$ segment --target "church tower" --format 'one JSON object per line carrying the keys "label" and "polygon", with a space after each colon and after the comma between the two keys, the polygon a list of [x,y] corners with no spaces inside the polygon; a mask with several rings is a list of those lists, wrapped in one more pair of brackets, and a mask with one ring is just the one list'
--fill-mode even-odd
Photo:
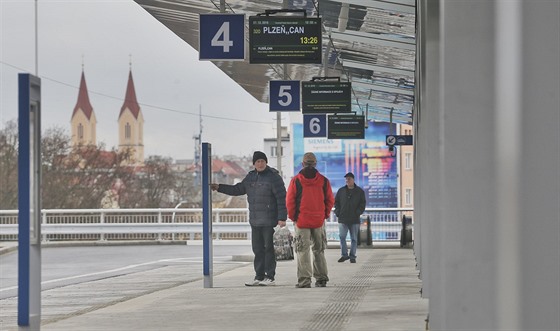
{"label": "church tower", "polygon": [[83,69],[82,69],[81,80],[79,90],[78,99],[71,118],[71,141],[73,147],[89,145],[96,145],[96,123],[97,125],[96,117],[90,102]]}
{"label": "church tower", "polygon": [[144,164],[144,158],[143,129],[144,121],[143,116],[139,105],[137,101],[131,70],[130,69],[124,104],[122,105],[118,119],[119,133],[119,152],[123,152],[127,150],[131,151],[131,157],[130,164]]}

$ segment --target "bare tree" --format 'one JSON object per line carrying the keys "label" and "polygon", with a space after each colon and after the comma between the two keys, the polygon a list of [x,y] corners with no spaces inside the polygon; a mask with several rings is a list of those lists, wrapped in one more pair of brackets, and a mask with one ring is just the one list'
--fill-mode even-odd
{"label": "bare tree", "polygon": [[169,207],[172,205],[171,196],[175,187],[176,177],[171,168],[171,159],[158,156],[150,156],[145,162],[142,171],[137,173],[136,184],[137,191],[139,188],[144,196],[144,207],[149,208]]}
{"label": "bare tree", "polygon": [[[69,134],[58,126],[45,131],[41,141],[42,173],[41,193],[42,197],[42,207],[46,209],[99,209],[104,198],[111,197],[112,207],[117,200],[121,208],[147,208],[172,207],[182,200],[188,200],[188,207],[200,207],[200,187],[194,185],[192,173],[172,171],[171,159],[158,156],[150,156],[143,166],[130,166],[130,151],[120,153],[114,149],[106,152],[103,144],[72,147]],[[0,209],[17,209],[18,197],[18,131],[16,121],[10,121],[0,131]]]}
{"label": "bare tree", "polygon": [[186,171],[176,172],[175,194],[175,199],[174,204],[177,205],[180,201],[185,202],[181,207],[192,208],[202,208],[202,194],[200,185],[197,185],[194,180],[193,173],[185,170]]}
{"label": "bare tree", "polygon": [[18,209],[18,132],[17,123],[13,120],[8,122],[7,122],[4,128],[0,129],[0,209]]}
{"label": "bare tree", "polygon": [[105,151],[103,143],[98,146],[93,145],[70,147],[70,137],[61,128],[55,128],[46,131],[42,141],[43,173],[43,189],[42,196],[44,208],[74,208],[78,209],[91,208],[100,208],[101,202],[107,191],[113,189],[114,184],[120,180],[127,179],[133,176],[131,171],[122,162],[127,156],[114,150]]}

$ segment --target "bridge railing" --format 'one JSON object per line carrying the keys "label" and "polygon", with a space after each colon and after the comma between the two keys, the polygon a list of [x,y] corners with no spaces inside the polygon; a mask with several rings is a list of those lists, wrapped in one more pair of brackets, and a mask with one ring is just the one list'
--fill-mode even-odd
{"label": "bridge railing", "polygon": [[[185,209],[165,208],[157,209],[42,209],[41,237],[43,241],[79,241],[154,240],[202,240],[202,209],[198,208]],[[211,211],[213,220],[212,229],[214,238],[224,240],[245,240],[250,239],[251,229],[248,221],[249,213],[247,208],[216,208]],[[372,236],[373,241],[400,241],[400,235],[402,215],[412,216],[413,208],[367,208],[364,214],[370,216]],[[18,237],[18,210],[0,210],[0,241],[16,241]],[[338,225],[335,214],[331,212],[331,216],[327,223],[327,236],[329,241],[338,241]],[[288,225],[293,232],[293,223],[288,220]]]}

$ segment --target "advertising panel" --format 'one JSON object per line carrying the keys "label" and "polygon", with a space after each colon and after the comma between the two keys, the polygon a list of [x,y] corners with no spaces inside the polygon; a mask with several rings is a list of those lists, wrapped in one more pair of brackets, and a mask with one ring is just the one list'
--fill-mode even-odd
{"label": "advertising panel", "polygon": [[301,123],[293,124],[294,162],[294,173],[297,174],[301,169],[301,161],[305,152],[314,152],[318,160],[317,169],[330,180],[334,194],[340,187],[345,185],[344,175],[348,172],[354,173],[356,184],[365,190],[367,207],[390,208],[398,206],[397,190],[397,169],[396,158],[391,156],[385,141],[385,136],[391,132],[389,123],[370,121],[368,127],[365,131],[365,139],[347,139],[303,138],[303,127]]}
{"label": "advertising panel", "polygon": [[[292,131],[293,135],[294,167],[294,175],[301,171],[301,161],[305,152],[314,152],[318,160],[317,169],[330,180],[334,195],[339,188],[345,185],[344,175],[351,171],[355,176],[355,182],[366,192],[366,208],[394,208],[398,206],[397,158],[391,156],[386,143],[386,135],[395,132],[395,125],[384,122],[369,121],[368,127],[365,131],[365,139],[343,139],[303,138],[303,124],[293,124]],[[397,239],[397,232],[382,232],[372,232],[373,240]],[[332,227],[327,233],[328,240],[338,240],[338,230]]]}

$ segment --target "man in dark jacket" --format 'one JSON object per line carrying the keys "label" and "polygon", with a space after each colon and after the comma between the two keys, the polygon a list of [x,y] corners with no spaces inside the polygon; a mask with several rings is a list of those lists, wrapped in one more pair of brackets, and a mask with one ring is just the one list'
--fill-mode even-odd
{"label": "man in dark jacket", "polygon": [[[339,225],[339,234],[341,250],[341,257],[337,262],[343,262],[349,259],[351,263],[356,263],[357,238],[360,226],[360,215],[364,212],[366,204],[365,194],[363,190],[355,184],[353,173],[349,172],[345,176],[346,185],[339,189],[335,197],[335,215],[337,216]],[[348,254],[347,244],[346,240],[348,232],[350,232],[351,243],[350,254]]]}
{"label": "man in dark jacket", "polygon": [[253,155],[253,164],[256,168],[249,172],[242,182],[235,185],[219,184],[211,184],[211,189],[228,195],[237,196],[246,194],[249,206],[249,220],[252,231],[252,250],[255,255],[254,264],[255,275],[254,279],[245,283],[246,286],[264,286],[275,285],[276,260],[273,240],[274,228],[278,225],[283,228],[286,224],[287,212],[285,203],[286,191],[283,180],[276,169],[267,166],[267,157],[263,152],[257,151]]}

